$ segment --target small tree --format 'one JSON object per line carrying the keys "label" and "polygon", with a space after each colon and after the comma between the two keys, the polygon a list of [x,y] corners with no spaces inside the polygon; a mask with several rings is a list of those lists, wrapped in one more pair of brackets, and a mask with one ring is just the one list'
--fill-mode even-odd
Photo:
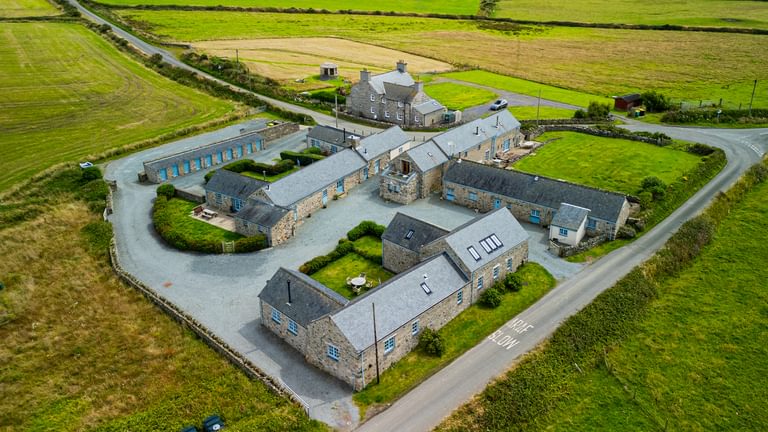
{"label": "small tree", "polygon": [[480,295],[479,302],[482,305],[491,308],[495,308],[499,306],[502,301],[502,297],[500,292],[496,288],[492,287],[489,288]]}
{"label": "small tree", "polygon": [[593,119],[603,119],[607,118],[610,113],[611,106],[609,104],[605,104],[595,101],[591,101],[588,106],[587,113],[588,118]]}
{"label": "small tree", "polygon": [[505,278],[504,282],[504,286],[508,291],[512,292],[516,292],[521,290],[523,281],[521,277],[516,273],[508,273]]}
{"label": "small tree", "polygon": [[671,108],[671,103],[669,99],[664,95],[658,92],[654,91],[648,91],[641,94],[641,99],[646,109],[650,112],[655,113],[669,111]]}
{"label": "small tree", "polygon": [[162,184],[156,189],[157,196],[163,196],[169,199],[173,198],[175,195],[175,187],[171,184]]}
{"label": "small tree", "polygon": [[444,352],[444,341],[440,333],[432,329],[427,327],[422,332],[419,338],[418,348],[427,354],[438,357],[442,356]]}
{"label": "small tree", "polygon": [[82,180],[86,181],[86,182],[102,178],[102,174],[98,167],[92,166],[82,170],[81,176]]}
{"label": "small tree", "polygon": [[657,177],[653,176],[648,176],[643,179],[641,183],[641,192],[650,192],[652,195],[654,200],[658,200],[663,198],[666,192],[667,186],[662,180]]}

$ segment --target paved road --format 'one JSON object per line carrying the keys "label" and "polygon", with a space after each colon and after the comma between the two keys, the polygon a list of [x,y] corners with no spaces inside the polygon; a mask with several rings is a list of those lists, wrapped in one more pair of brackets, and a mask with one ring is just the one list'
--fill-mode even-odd
{"label": "paved road", "polygon": [[553,333],[564,320],[591,302],[594,298],[652,255],[683,223],[703,210],[717,192],[728,189],[746,169],[759,160],[768,149],[768,129],[736,130],[673,128],[630,122],[629,129],[656,131],[662,131],[675,138],[705,143],[724,149],[729,162],[721,173],[669,217],[635,242],[604,257],[561,284],[527,310],[511,320],[488,338],[406,395],[384,411],[361,426],[358,431],[430,431],[454,410],[463,404],[516,363],[520,356],[528,352]]}

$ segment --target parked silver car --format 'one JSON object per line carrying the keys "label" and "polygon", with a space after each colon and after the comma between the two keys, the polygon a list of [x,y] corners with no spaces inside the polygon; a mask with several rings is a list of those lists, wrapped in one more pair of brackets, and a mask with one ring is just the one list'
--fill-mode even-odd
{"label": "parked silver car", "polygon": [[509,102],[505,99],[498,99],[500,100],[496,100],[492,105],[491,103],[490,109],[494,111],[507,108]]}

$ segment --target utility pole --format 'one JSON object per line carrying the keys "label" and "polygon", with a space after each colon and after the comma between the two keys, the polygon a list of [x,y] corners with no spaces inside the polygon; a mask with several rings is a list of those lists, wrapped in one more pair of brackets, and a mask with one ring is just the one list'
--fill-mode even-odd
{"label": "utility pole", "polygon": [[239,51],[240,50],[236,49],[236,62],[239,66]]}
{"label": "utility pole", "polygon": [[334,95],[335,103],[335,126],[338,130],[338,95],[336,94]]}
{"label": "utility pole", "polygon": [[375,303],[372,303],[373,328],[374,336],[375,359],[376,367],[376,381],[378,385],[380,382],[379,358],[378,350],[377,335],[376,324],[375,307]]}
{"label": "utility pole", "polygon": [[541,101],[541,89],[539,89],[538,98],[537,109],[536,122],[537,128],[539,124],[540,103]]}
{"label": "utility pole", "polygon": [[753,90],[750,101],[749,106],[749,117],[753,116],[752,115],[752,106],[755,93],[756,90],[757,80],[754,80]]}

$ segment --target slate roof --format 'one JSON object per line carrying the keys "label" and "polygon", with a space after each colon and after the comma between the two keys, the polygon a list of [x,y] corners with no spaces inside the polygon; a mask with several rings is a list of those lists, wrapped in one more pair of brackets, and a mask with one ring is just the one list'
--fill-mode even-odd
{"label": "slate roof", "polygon": [[409,149],[406,152],[410,158],[416,165],[421,172],[425,172],[438,166],[448,161],[448,158],[433,141],[430,141]]}
{"label": "slate roof", "polygon": [[[348,304],[349,300],[306,275],[297,271],[286,269],[281,267],[272,277],[258,296],[261,300],[276,308],[289,318],[306,328],[309,323],[323,316],[336,311]],[[291,302],[288,304],[288,282],[290,282],[291,296]],[[271,319],[271,316],[263,316],[262,320]]]}
{"label": "slate roof", "polygon": [[245,200],[253,193],[267,184],[266,182],[224,169],[218,169],[204,187],[206,192],[220,193],[224,195],[240,199]]}
{"label": "slate roof", "polygon": [[[441,149],[448,156],[466,151],[490,139],[494,136],[498,136],[509,132],[520,127],[520,122],[507,110],[502,110],[486,118],[476,120],[454,128],[432,138],[432,139]],[[499,148],[501,143],[496,143]]]}
{"label": "slate roof", "polygon": [[[442,238],[461,261],[470,271],[474,271],[486,264],[489,260],[495,258],[518,245],[528,240],[530,236],[517,221],[508,209],[502,207],[472,220],[458,227]],[[500,242],[501,246],[488,253],[482,245],[481,241],[489,238],[493,233]],[[476,260],[468,249],[471,245],[479,255],[480,259]]]}
{"label": "slate roof", "polygon": [[413,109],[423,115],[427,115],[428,114],[439,110],[442,111],[445,107],[441,104],[435,100],[432,100],[425,102],[413,106]]}
{"label": "slate roof", "polygon": [[562,203],[551,223],[553,226],[565,228],[571,230],[578,230],[589,214],[589,209],[571,205],[566,203]]}
{"label": "slate roof", "polygon": [[369,80],[370,83],[374,89],[378,94],[385,94],[385,83],[391,83],[407,87],[412,86],[415,82],[408,72],[401,72],[397,70],[393,70],[382,74],[371,76]]}
{"label": "slate roof", "polygon": [[235,219],[239,219],[265,227],[272,227],[284,217],[289,210],[280,207],[254,200],[249,200],[241,210],[233,216]]}
{"label": "slate roof", "polygon": [[381,132],[363,138],[357,148],[357,151],[367,162],[381,155],[397,148],[411,141],[411,138],[398,126],[394,126]]}
{"label": "slate roof", "polygon": [[637,93],[632,93],[634,94],[629,94],[621,96],[620,96],[616,99],[620,99],[626,102],[633,102],[638,100],[641,99],[641,95]]}
{"label": "slate roof", "polygon": [[626,198],[622,195],[614,192],[610,192],[516,171],[505,170],[467,161],[463,161],[449,167],[444,177],[444,183],[453,183],[508,197],[554,209],[558,209],[562,202],[590,209],[590,216],[610,222],[617,223]]}
{"label": "slate roof", "polygon": [[395,83],[389,82],[385,82],[383,83],[386,96],[387,99],[392,100],[405,102],[410,101],[412,97],[417,93],[414,87],[401,85]]}
{"label": "slate roof", "polygon": [[[415,252],[419,252],[422,246],[430,243],[436,239],[448,234],[448,230],[442,228],[429,223],[398,212],[394,217],[387,227],[382,236],[382,240],[388,241]],[[410,239],[405,236],[412,230],[412,235]]]}
{"label": "slate roof", "polygon": [[[389,337],[391,333],[406,324],[467,284],[468,280],[465,276],[447,255],[443,253],[432,258],[382,284],[331,315],[331,318],[355,349],[359,352],[372,345],[374,338],[373,334],[372,303],[376,308],[376,323],[378,340],[383,340]],[[427,274],[426,283],[432,294],[427,294],[420,285]]]}
{"label": "slate roof", "polygon": [[[328,126],[318,125],[311,128],[307,135],[307,139],[313,138],[328,143],[336,145],[349,147],[352,143],[349,137],[356,136],[351,133],[347,133],[343,130]],[[346,140],[345,139],[345,134],[347,135]]]}
{"label": "slate roof", "polygon": [[303,168],[294,173],[283,178],[262,189],[273,204],[284,207],[288,207],[297,202],[366,166],[365,162],[353,149],[346,149]]}
{"label": "slate roof", "polygon": [[263,140],[263,137],[259,133],[263,128],[256,131],[246,131],[239,135],[231,138],[207,144],[203,146],[161,157],[144,163],[145,166],[153,169],[166,167],[178,163],[183,163],[183,161],[191,161],[198,158],[202,158],[208,155],[213,155],[218,151],[232,148],[236,148],[241,145],[245,146],[249,143],[253,143],[257,140]]}

